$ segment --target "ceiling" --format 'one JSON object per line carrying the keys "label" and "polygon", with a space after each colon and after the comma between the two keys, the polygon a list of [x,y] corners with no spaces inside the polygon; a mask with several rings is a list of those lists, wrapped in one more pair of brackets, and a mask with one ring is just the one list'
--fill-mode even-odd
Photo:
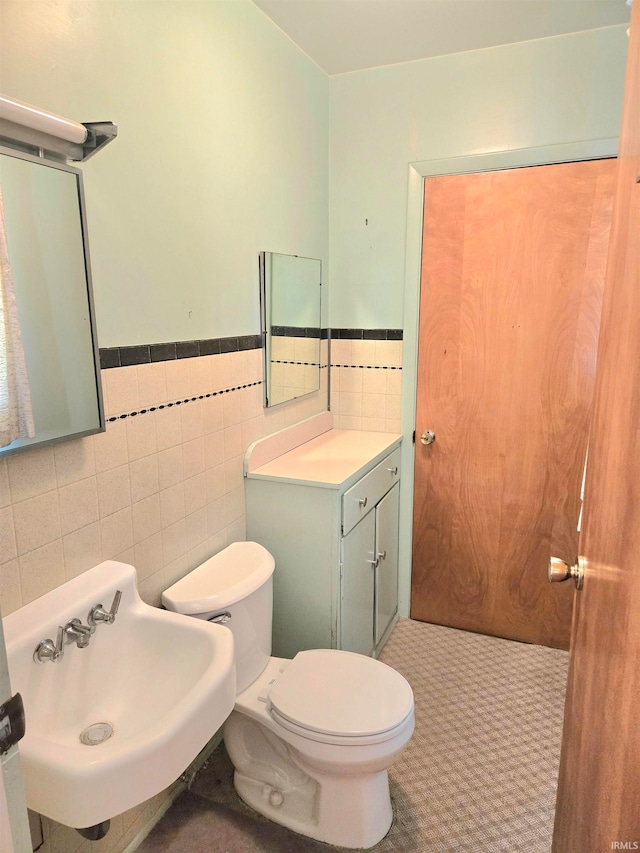
{"label": "ceiling", "polygon": [[328,74],[332,75],[448,54],[620,24],[629,24],[630,9],[625,0],[252,0],[259,8]]}

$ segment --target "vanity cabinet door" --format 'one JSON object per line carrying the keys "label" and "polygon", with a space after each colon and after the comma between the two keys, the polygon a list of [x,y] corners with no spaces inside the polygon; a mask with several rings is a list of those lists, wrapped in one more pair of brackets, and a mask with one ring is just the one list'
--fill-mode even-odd
{"label": "vanity cabinet door", "polygon": [[340,649],[371,656],[374,647],[373,626],[374,604],[374,571],[375,523],[376,513],[371,511],[342,539],[341,571],[340,630]]}
{"label": "vanity cabinet door", "polygon": [[378,504],[376,508],[376,557],[378,562],[375,571],[375,615],[374,620],[375,646],[379,643],[397,611],[398,595],[398,538],[399,516],[399,484],[397,483]]}

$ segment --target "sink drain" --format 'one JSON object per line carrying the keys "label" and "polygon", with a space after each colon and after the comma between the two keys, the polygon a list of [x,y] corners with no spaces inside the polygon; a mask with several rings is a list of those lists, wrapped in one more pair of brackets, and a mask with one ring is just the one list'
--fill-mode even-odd
{"label": "sink drain", "polygon": [[88,726],[81,732],[79,738],[82,744],[90,746],[98,745],[108,740],[114,734],[114,728],[109,722],[99,722]]}

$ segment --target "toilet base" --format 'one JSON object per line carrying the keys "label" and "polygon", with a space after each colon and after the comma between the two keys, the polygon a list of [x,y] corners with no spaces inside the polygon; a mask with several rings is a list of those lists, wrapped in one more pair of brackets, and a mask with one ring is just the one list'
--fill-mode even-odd
{"label": "toilet base", "polygon": [[387,770],[361,777],[309,779],[298,788],[284,792],[270,784],[261,782],[236,771],[234,775],[234,787],[240,798],[258,813],[302,835],[337,846],[356,849],[366,849],[378,843],[389,831],[393,817],[389,791]]}
{"label": "toilet base", "polygon": [[378,768],[345,774],[332,774],[310,766],[299,752],[264,726],[234,711],[225,724],[225,745],[235,769],[234,787],[241,799],[258,813],[302,835],[341,847],[365,849],[378,843],[388,832],[392,822],[392,813],[387,770]]}

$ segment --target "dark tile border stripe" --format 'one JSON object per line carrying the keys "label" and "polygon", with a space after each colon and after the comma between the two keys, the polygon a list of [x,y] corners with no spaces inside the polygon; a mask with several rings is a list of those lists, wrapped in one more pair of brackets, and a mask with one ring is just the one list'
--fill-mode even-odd
{"label": "dark tile border stripe", "polygon": [[332,339],[371,340],[388,340],[399,341],[403,340],[403,329],[353,329],[333,328],[330,330]]}
{"label": "dark tile border stripe", "polygon": [[[256,334],[212,339],[163,343],[107,348],[99,348],[101,369],[106,369],[172,360],[256,349],[262,348],[262,334]],[[319,337],[324,340],[329,336],[334,339],[402,341],[403,337],[403,329],[322,329],[303,327],[272,327],[273,335],[286,335],[300,337]]]}
{"label": "dark tile border stripe", "polygon": [[171,402],[164,403],[139,410],[106,418],[106,423],[112,423],[129,418],[140,416],[153,412],[176,407],[201,400],[256,386],[263,385],[262,379],[254,382],[244,384],[224,389]]}
{"label": "dark tile border stripe", "polygon": [[210,355],[262,348],[262,336],[258,334],[223,338],[130,346],[100,349],[100,367],[104,369]]}
{"label": "dark tile border stripe", "polygon": [[271,336],[302,337],[321,339],[327,339],[329,330],[325,328],[313,327],[298,327],[276,326],[271,326]]}

